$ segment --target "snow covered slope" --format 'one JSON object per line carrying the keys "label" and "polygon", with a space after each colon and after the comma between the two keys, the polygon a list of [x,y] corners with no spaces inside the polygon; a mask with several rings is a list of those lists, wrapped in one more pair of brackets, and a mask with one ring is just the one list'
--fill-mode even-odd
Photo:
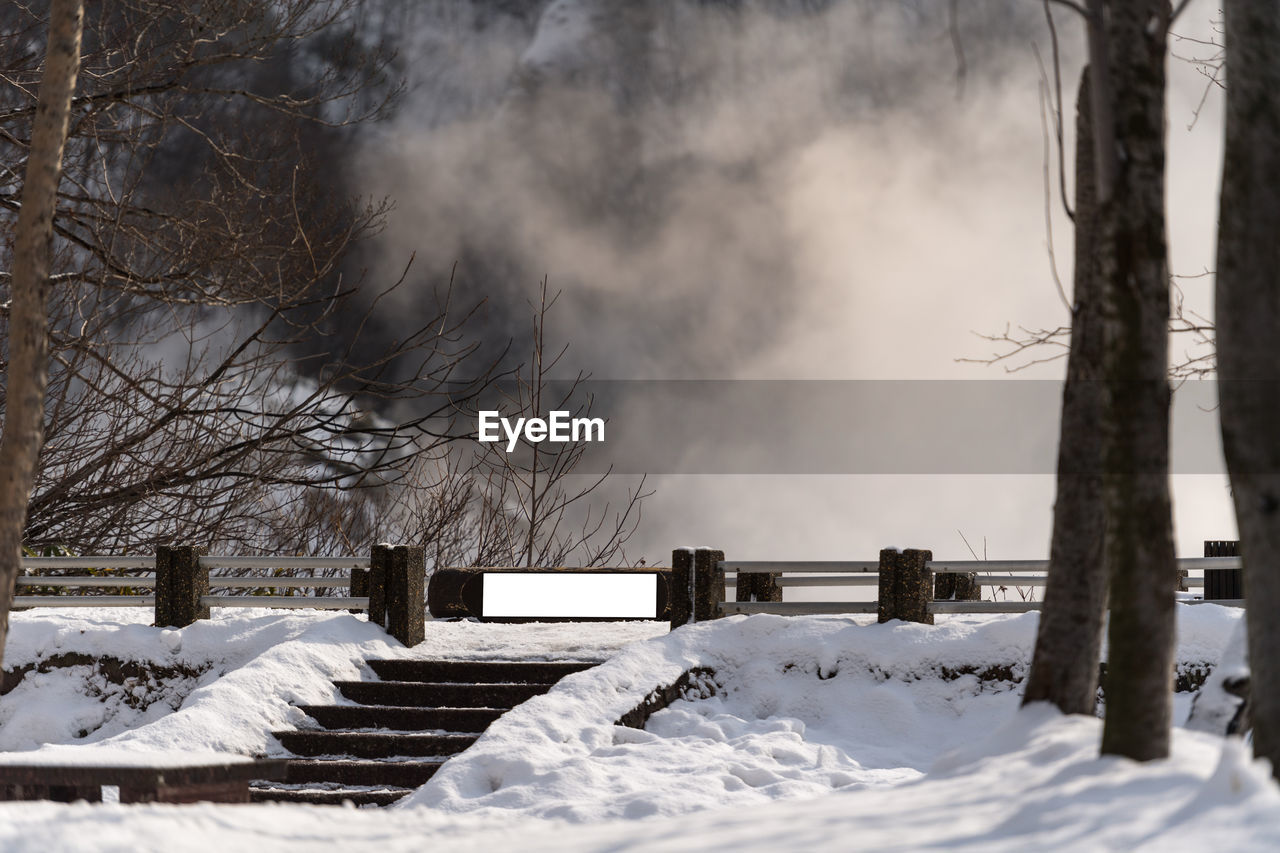
{"label": "snow covered slope", "polygon": [[[365,656],[547,657],[582,658],[622,649],[601,667],[568,677],[549,693],[515,709],[399,808],[372,810],[313,807],[0,804],[0,848],[7,851],[120,850],[193,850],[373,850],[469,849],[573,850],[843,850],[960,849],[1271,850],[1280,846],[1280,791],[1239,742],[1179,729],[1172,759],[1144,764],[1096,757],[1100,721],[1063,717],[1042,706],[1018,711],[1015,681],[1027,665],[1036,616],[945,618],[938,626],[876,625],[848,618],[735,617],[654,636],[655,624],[508,626],[433,622],[425,645],[409,651],[389,643],[360,618],[339,614],[236,613],[176,632],[164,661],[218,662],[183,699],[179,710],[97,742],[165,750],[175,744],[252,747],[278,716],[288,716],[287,698],[310,699],[326,678],[356,674]],[[85,613],[53,620],[26,613],[15,618],[16,647],[30,659],[88,645],[125,659],[168,636],[157,629]],[[1180,609],[1179,661],[1211,664],[1239,618],[1239,611],[1207,605]],[[716,670],[716,695],[682,700],[653,715],[644,731],[612,725],[651,691],[695,665]],[[0,714],[12,713],[16,691],[0,700]]]}

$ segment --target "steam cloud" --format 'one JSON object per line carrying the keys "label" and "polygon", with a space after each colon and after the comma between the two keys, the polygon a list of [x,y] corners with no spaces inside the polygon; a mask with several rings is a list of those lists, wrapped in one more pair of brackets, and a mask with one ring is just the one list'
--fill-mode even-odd
{"label": "steam cloud", "polygon": [[[564,295],[550,317],[549,338],[571,344],[563,372],[589,371],[597,379],[776,378],[993,378],[953,363],[957,357],[985,354],[969,333],[1019,322],[1054,326],[1065,321],[1046,262],[1036,41],[1047,59],[1049,40],[1040,3],[1017,0],[965,0],[952,27],[947,4],[929,0],[781,0],[754,2],[587,0],[523,3],[442,1],[404,4],[399,47],[411,85],[396,119],[364,144],[353,172],[359,193],[394,198],[398,208],[365,259],[375,280],[396,277],[411,252],[419,259],[397,311],[411,318],[416,300],[456,270],[455,293],[463,302],[488,298],[479,334],[494,352],[511,339],[524,346],[536,284],[545,276]],[[851,520],[846,503],[886,492],[883,478],[815,487],[813,478],[774,479],[730,507],[722,498],[744,492],[736,477],[676,486],[683,499],[660,495],[649,512],[642,549],[658,559],[679,539],[732,535],[760,559],[796,546],[828,557],[871,552],[910,526]],[[992,485],[984,521],[974,522],[961,489],[937,481],[931,500],[956,510],[937,522],[955,547],[957,526],[980,538],[1000,512],[1026,517],[1025,500]],[[1025,524],[1035,532],[1021,558],[1045,549],[1051,490],[1040,480],[1029,488],[1041,510]],[[756,521],[798,501],[809,509],[773,538],[761,537]],[[1073,22],[1063,25],[1068,126],[1079,41]],[[1060,273],[1069,278],[1070,231],[1058,220]],[[922,501],[918,485],[899,479],[888,489],[905,503]]]}

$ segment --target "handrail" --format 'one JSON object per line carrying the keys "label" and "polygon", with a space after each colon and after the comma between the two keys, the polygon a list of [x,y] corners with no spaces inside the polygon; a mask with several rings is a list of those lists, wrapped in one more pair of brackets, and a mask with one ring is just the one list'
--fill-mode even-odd
{"label": "handrail", "polygon": [[35,570],[42,569],[60,570],[65,569],[155,569],[155,556],[82,556],[80,557],[24,557],[21,562],[22,568]]}
{"label": "handrail", "polygon": [[349,588],[351,581],[350,577],[284,577],[266,578],[240,577],[231,575],[219,576],[211,575],[209,579],[209,588]]}
{"label": "handrail", "polygon": [[153,589],[155,585],[154,575],[137,577],[65,576],[42,577],[38,576],[21,576],[16,579],[16,586],[21,587],[45,587],[64,588],[85,587],[108,588],[127,588],[132,587]]}
{"label": "handrail", "polygon": [[369,568],[371,563],[369,556],[311,557],[285,556],[280,557],[260,556],[200,555],[199,560],[200,567],[210,569],[320,569]]}
{"label": "handrail", "polygon": [[114,595],[92,596],[40,596],[15,596],[12,601],[12,606],[18,608],[44,606],[67,607],[153,607],[155,603],[155,595]]}
{"label": "handrail", "polygon": [[[775,573],[787,571],[797,572],[878,572],[879,563],[875,561],[719,561],[719,567],[726,571],[733,571],[741,573]],[[802,565],[806,568],[796,568]]]}
{"label": "handrail", "polygon": [[767,613],[778,615],[839,615],[853,613],[873,614],[877,612],[877,602],[723,602],[722,608],[725,615]]}
{"label": "handrail", "polygon": [[209,595],[200,597],[199,601],[202,607],[250,607],[308,609],[334,609],[338,610],[359,609],[367,609],[369,605],[369,597],[314,597],[292,596],[250,596]]}

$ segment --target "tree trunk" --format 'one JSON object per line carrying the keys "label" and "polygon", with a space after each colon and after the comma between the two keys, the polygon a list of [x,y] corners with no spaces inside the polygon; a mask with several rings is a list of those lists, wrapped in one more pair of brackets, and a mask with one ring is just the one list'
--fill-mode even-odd
{"label": "tree trunk", "polygon": [[1217,345],[1221,431],[1239,528],[1248,610],[1248,644],[1255,755],[1269,759],[1274,773],[1280,777],[1280,622],[1274,617],[1280,602],[1280,406],[1280,218],[1280,56],[1280,20],[1273,4],[1228,0],[1224,5],[1227,69],[1225,157],[1221,191],[1217,259],[1216,301]]}
{"label": "tree trunk", "polygon": [[1096,262],[1095,222],[1098,213],[1090,100],[1090,73],[1086,66],[1078,88],[1076,118],[1074,304],[1067,376],[1063,391],[1054,516],[1047,587],[1041,613],[1031,671],[1022,702],[1049,701],[1065,713],[1094,714],[1097,700],[1097,679],[1106,602],[1107,576],[1103,552],[1104,518],[1102,498],[1102,439],[1098,429],[1102,411],[1101,385],[1103,354],[1102,309],[1103,288]]}
{"label": "tree trunk", "polygon": [[1131,0],[1110,3],[1105,22],[1110,80],[1109,109],[1115,136],[1097,147],[1111,157],[1112,186],[1100,182],[1099,259],[1104,285],[1105,386],[1104,459],[1105,552],[1111,574],[1106,713],[1101,752],[1143,760],[1166,757],[1169,749],[1174,655],[1176,571],[1168,474],[1169,402],[1167,343],[1169,292],[1164,211],[1165,61],[1169,0]]}
{"label": "tree trunk", "polygon": [[16,578],[20,568],[27,505],[43,435],[44,403],[48,369],[47,299],[54,216],[72,97],[79,66],[84,0],[52,0],[45,67],[40,84],[15,235],[8,330],[9,358],[3,430],[0,440],[0,656],[2,660]]}

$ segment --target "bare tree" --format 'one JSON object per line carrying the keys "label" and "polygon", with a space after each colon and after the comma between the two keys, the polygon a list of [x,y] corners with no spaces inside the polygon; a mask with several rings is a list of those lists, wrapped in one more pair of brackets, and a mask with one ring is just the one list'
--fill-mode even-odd
{"label": "bare tree", "polygon": [[1098,671],[1106,603],[1107,573],[1104,558],[1104,515],[1102,497],[1102,442],[1097,426],[1102,414],[1101,376],[1103,348],[1102,317],[1103,284],[1096,264],[1097,190],[1089,104],[1090,80],[1087,67],[1082,75],[1077,96],[1075,187],[1075,266],[1070,351],[1063,394],[1053,527],[1045,602],[1040,616],[1032,667],[1022,702],[1050,701],[1065,713],[1093,714],[1096,710]]}
{"label": "bare tree", "polygon": [[[642,502],[647,496],[643,478],[613,505],[603,497],[611,472],[584,473],[588,445],[584,440],[550,444],[521,439],[511,453],[502,442],[486,445],[476,454],[451,457],[446,465],[438,459],[417,472],[436,486],[398,493],[396,515],[402,526],[417,533],[438,565],[521,566],[602,565],[626,564],[625,544],[640,522]],[[560,380],[551,379],[567,349],[548,350],[547,321],[558,295],[550,295],[544,278],[532,308],[532,338],[527,360],[486,391],[484,398],[510,419],[541,417],[554,410],[570,411],[575,418],[588,416],[591,406],[583,374]]]}
{"label": "bare tree", "polygon": [[1172,719],[1176,571],[1169,486],[1169,445],[1168,322],[1170,303],[1165,226],[1165,63],[1171,8],[1168,0],[1089,1],[1090,94],[1099,210],[1097,258],[1103,285],[1105,407],[1103,419],[1105,536],[1106,561],[1110,571],[1107,696],[1102,752],[1143,760],[1167,757]]}
{"label": "bare tree", "polygon": [[1226,132],[1218,234],[1216,304],[1220,421],[1246,570],[1251,705],[1254,725],[1253,743],[1255,755],[1269,759],[1274,773],[1280,774],[1280,629],[1274,618],[1274,607],[1280,604],[1280,438],[1277,434],[1280,404],[1280,245],[1275,238],[1280,225],[1280,189],[1274,178],[1280,168],[1280,20],[1273,5],[1229,0],[1224,5],[1226,36]]}
{"label": "bare tree", "polygon": [[[412,309],[420,324],[388,340],[370,323],[374,310],[404,300],[398,284],[376,287],[342,275],[342,262],[353,245],[379,227],[387,205],[352,201],[334,192],[321,149],[348,125],[377,113],[391,87],[376,83],[386,57],[357,43],[346,24],[353,0],[291,0],[281,3],[212,2],[196,7],[166,0],[126,0],[92,7],[86,21],[80,92],[71,100],[63,190],[48,200],[54,250],[48,263],[51,379],[44,411],[48,434],[37,465],[23,536],[28,547],[108,552],[144,550],[177,539],[234,547],[322,551],[372,539],[380,493],[397,487],[422,457],[440,456],[466,432],[454,426],[460,406],[492,377],[493,365],[476,364],[463,331],[470,309],[419,294]],[[17,3],[0,11],[0,162],[38,162],[28,128],[37,113],[34,87],[43,69],[27,45],[49,25],[38,9]],[[0,167],[0,234],[34,207],[18,203],[16,172]],[[0,288],[18,292],[19,256],[0,249]],[[7,417],[20,414],[17,384],[2,388]],[[17,339],[17,313],[1,316]]]}
{"label": "bare tree", "polygon": [[[1103,559],[1109,573],[1109,591],[1096,584],[1076,600],[1081,615],[1109,596],[1107,703],[1102,752],[1144,760],[1167,756],[1171,723],[1176,571],[1169,486],[1169,363],[1170,287],[1165,230],[1164,65],[1170,26],[1187,3],[1183,0],[1175,11],[1166,0],[1090,0],[1085,4],[1056,0],[1084,17],[1088,42],[1091,133],[1076,144],[1092,148],[1096,212],[1090,237],[1095,248],[1089,265],[1101,288],[1101,494],[1105,527]],[[1076,335],[1077,329],[998,336],[1020,353]],[[1073,667],[1083,674],[1096,657],[1087,641]],[[1080,711],[1085,703],[1081,682],[1073,691],[1072,707]],[[1083,638],[1089,627],[1087,619],[1076,626]],[[1041,617],[1056,623],[1062,614],[1051,612]],[[1049,698],[1050,690],[1038,686],[1035,696]]]}
{"label": "bare tree", "polygon": [[0,439],[0,658],[3,654],[16,578],[20,568],[28,498],[35,478],[36,465],[43,438],[43,421],[48,372],[48,323],[46,312],[56,202],[73,95],[79,70],[84,9],[82,0],[55,0],[50,4],[47,46],[27,155],[12,256],[8,326],[9,359],[6,372],[6,399],[3,435]]}
{"label": "bare tree", "polygon": [[[465,315],[447,301],[415,307],[423,323],[394,340],[380,339],[353,301],[361,282],[342,280],[341,264],[350,247],[379,226],[385,205],[350,202],[332,191],[317,143],[377,110],[382,101],[366,96],[385,59],[343,34],[353,3],[342,0],[289,0],[283,3],[213,2],[196,7],[166,0],[125,0],[93,7],[85,25],[82,88],[71,103],[64,188],[52,212],[51,377],[47,434],[24,532],[29,547],[67,546],[75,550],[136,550],[176,538],[282,548],[303,537],[297,506],[342,508],[351,518],[333,523],[348,535],[368,509],[356,499],[327,500],[319,493],[382,488],[402,474],[414,456],[452,441],[452,411],[488,373],[482,366],[465,379],[458,374],[471,348],[460,336]],[[0,154],[11,163],[28,156],[38,62],[24,46],[48,24],[34,8],[15,4],[0,11]],[[0,231],[19,213],[13,173],[0,170]],[[0,253],[0,287],[15,285],[16,258]],[[366,305],[400,298],[392,285],[360,296]],[[5,408],[19,402],[9,386]],[[324,38],[324,55],[308,46]]]}

